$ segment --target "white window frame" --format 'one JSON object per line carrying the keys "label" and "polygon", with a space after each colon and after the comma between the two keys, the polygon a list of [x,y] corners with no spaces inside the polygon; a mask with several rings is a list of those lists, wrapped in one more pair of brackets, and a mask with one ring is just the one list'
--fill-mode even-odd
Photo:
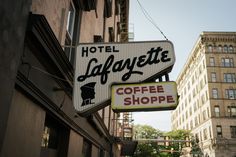
{"label": "white window frame", "polygon": [[210,57],[209,60],[210,67],[211,66],[215,66],[215,61],[214,57]]}
{"label": "white window frame", "polygon": [[230,82],[228,83],[236,82],[236,78],[235,73],[224,73],[224,82]]}
{"label": "white window frame", "polygon": [[214,109],[215,117],[220,117],[220,107],[218,106],[214,106]]}
{"label": "white window frame", "polygon": [[74,28],[75,16],[76,12],[73,2],[70,2],[70,4],[67,17],[67,21],[66,28],[67,32],[71,39],[72,41]]}
{"label": "white window frame", "polygon": [[216,73],[215,72],[211,72],[211,81],[213,82],[217,82]]}
{"label": "white window frame", "polygon": [[217,88],[213,88],[212,91],[212,97],[215,99],[219,98],[218,97],[218,89]]}

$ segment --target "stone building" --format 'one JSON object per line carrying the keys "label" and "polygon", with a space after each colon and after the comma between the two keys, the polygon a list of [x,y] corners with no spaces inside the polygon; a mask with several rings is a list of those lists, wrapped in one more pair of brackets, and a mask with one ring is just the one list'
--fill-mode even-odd
{"label": "stone building", "polygon": [[193,49],[177,79],[177,84],[178,94],[180,95],[178,107],[171,113],[172,121],[172,129],[182,129],[191,130],[191,132],[199,141],[200,147],[204,156],[215,157],[236,157],[236,69],[235,65],[236,61],[236,32],[203,32],[200,36],[193,48]]}
{"label": "stone building", "polygon": [[1,2],[0,10],[1,21],[0,24],[1,31],[0,62],[1,67],[0,72],[1,85],[0,94],[0,149],[1,157],[56,157],[54,156],[62,157],[66,156],[71,157],[109,157],[111,156],[116,157],[120,156],[122,144],[116,143],[115,138],[119,129],[116,123],[119,115],[113,112],[110,105],[89,116],[85,117],[80,116],[74,109],[72,101],[73,91],[74,69],[76,46],[80,43],[107,42],[128,42],[128,22],[129,0],[16,0],[5,1]]}

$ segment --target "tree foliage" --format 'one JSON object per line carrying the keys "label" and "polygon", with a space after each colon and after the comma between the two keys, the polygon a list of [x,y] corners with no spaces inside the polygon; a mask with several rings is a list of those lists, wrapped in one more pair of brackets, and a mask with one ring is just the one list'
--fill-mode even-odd
{"label": "tree foliage", "polygon": [[[133,157],[179,157],[181,154],[181,149],[186,146],[187,142],[189,144],[191,143],[197,149],[193,151],[199,151],[196,141],[186,142],[170,142],[168,146],[161,145],[157,145],[157,141],[150,142],[152,141],[149,141],[145,142],[139,142],[136,151]],[[168,132],[165,133],[148,125],[135,125],[134,128],[134,139],[158,139],[159,136],[167,136],[172,140],[186,140],[186,139],[190,140],[191,134],[189,130],[175,130]],[[164,152],[160,150],[168,150],[171,152]],[[173,152],[170,151],[173,150]]]}
{"label": "tree foliage", "polygon": [[[157,139],[157,137],[163,135],[163,134],[160,130],[156,129],[151,126],[147,125],[135,125],[134,128],[134,138],[137,139]],[[158,149],[157,142],[153,142],[147,141],[149,142],[139,142],[137,146],[136,153],[135,151],[134,157],[158,157]]]}
{"label": "tree foliage", "polygon": [[163,132],[159,131],[161,130],[156,129],[151,126],[147,125],[135,125],[134,128],[134,132],[135,138],[142,139],[140,138],[149,139],[157,138],[159,136],[163,135]]}
{"label": "tree foliage", "polygon": [[199,139],[197,137],[193,137],[192,135],[191,140],[192,149],[190,153],[194,155],[192,156],[203,156],[203,153],[200,147],[199,146]]}
{"label": "tree foliage", "polygon": [[[165,133],[165,136],[168,136],[170,139],[175,140],[185,140],[189,139],[189,138],[191,134],[189,130],[175,130]],[[188,146],[186,145],[187,143],[190,144],[190,142],[172,142],[169,147],[171,147],[169,148],[174,150],[174,153],[173,151],[172,156],[177,157],[179,157],[181,153],[182,148]]]}
{"label": "tree foliage", "polygon": [[178,140],[184,140],[187,138],[185,137],[190,137],[190,131],[188,130],[175,130],[165,133],[165,136],[169,136],[171,139]]}

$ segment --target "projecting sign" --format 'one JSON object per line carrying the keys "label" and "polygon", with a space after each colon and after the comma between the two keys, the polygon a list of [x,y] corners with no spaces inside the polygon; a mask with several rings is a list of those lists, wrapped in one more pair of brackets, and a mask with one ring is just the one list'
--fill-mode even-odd
{"label": "projecting sign", "polygon": [[155,82],[153,83],[128,84],[114,85],[112,87],[112,100],[111,98],[112,109],[115,111],[123,111],[127,112],[138,111],[149,111],[171,109],[175,109],[177,105],[178,99],[177,91],[177,87],[175,82]]}
{"label": "projecting sign", "polygon": [[175,57],[173,45],[170,41],[152,41],[150,42],[142,42],[120,43],[100,43],[82,44],[77,47],[76,58],[74,90],[73,97],[73,101],[75,108],[82,116],[87,115],[100,109],[110,104],[111,93],[110,88],[113,83],[123,83],[140,82],[147,81],[153,79],[162,74],[170,72],[175,62]]}

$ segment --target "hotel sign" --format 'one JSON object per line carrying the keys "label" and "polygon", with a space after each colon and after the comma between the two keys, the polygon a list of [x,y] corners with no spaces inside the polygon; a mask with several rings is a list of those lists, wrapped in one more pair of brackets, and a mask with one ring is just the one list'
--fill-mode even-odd
{"label": "hotel sign", "polygon": [[139,111],[150,111],[160,110],[175,109],[178,103],[177,87],[175,82],[155,82],[153,83],[129,84],[113,85],[112,88],[112,100],[111,98],[112,109],[115,111],[122,111],[126,112]]}
{"label": "hotel sign", "polygon": [[102,43],[82,44],[77,47],[76,57],[75,74],[74,84],[73,101],[75,109],[82,115],[87,115],[100,109],[110,104],[111,93],[110,90],[112,84],[117,83],[126,83],[141,82],[145,81],[152,80],[157,77],[167,73],[171,71],[173,66],[175,62],[175,57],[173,45],[170,41],[152,41],[150,42],[142,42],[120,43]]}

